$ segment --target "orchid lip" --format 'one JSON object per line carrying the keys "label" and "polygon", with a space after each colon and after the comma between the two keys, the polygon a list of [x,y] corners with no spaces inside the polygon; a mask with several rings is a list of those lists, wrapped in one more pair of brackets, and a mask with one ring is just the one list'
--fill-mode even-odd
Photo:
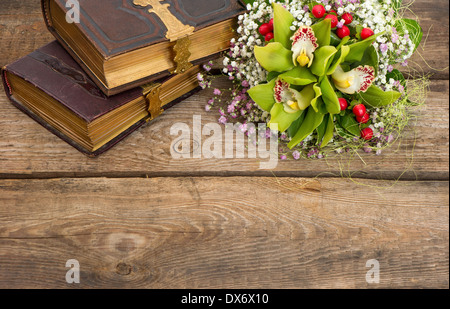
{"label": "orchid lip", "polygon": [[278,79],[275,84],[274,93],[275,101],[279,104],[283,104],[284,110],[285,112],[290,114],[305,110],[309,107],[314,96],[312,93],[314,93],[313,86],[312,84],[306,87],[301,91],[296,90],[291,88],[290,84],[281,79]]}
{"label": "orchid lip", "polygon": [[298,62],[300,66],[304,67],[310,63],[310,59],[306,54],[306,52],[307,51],[303,50],[300,56],[297,58],[297,62]]}
{"label": "orchid lip", "polygon": [[353,94],[359,92],[366,92],[375,80],[375,71],[373,67],[369,66],[361,66],[354,69],[348,72],[344,72],[340,65],[332,76],[332,78],[337,89],[344,93],[349,94]]}
{"label": "orchid lip", "polygon": [[300,110],[298,103],[296,100],[296,96],[298,95],[295,90],[290,88],[290,85],[286,82],[280,79],[278,79],[275,85],[274,92],[274,96],[277,103],[282,104],[283,104],[285,112],[290,113],[294,113]]}
{"label": "orchid lip", "polygon": [[312,64],[314,58],[314,54],[315,50],[319,47],[317,43],[317,39],[312,28],[311,27],[301,26],[297,31],[292,38],[291,38],[293,42],[292,46],[293,56],[293,61],[296,66],[299,65],[304,66],[308,65],[309,68]]}

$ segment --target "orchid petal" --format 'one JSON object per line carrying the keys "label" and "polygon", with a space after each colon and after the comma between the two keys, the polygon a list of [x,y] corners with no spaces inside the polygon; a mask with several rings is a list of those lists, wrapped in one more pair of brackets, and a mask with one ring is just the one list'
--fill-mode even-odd
{"label": "orchid petal", "polygon": [[275,79],[270,82],[266,84],[261,84],[251,88],[247,92],[255,103],[259,105],[259,107],[266,111],[270,112],[273,106],[276,102],[274,96]]}
{"label": "orchid petal", "polygon": [[317,81],[317,78],[310,71],[310,70],[304,67],[299,66],[283,74],[279,75],[279,77],[290,84],[294,85],[303,86],[308,85]]}
{"label": "orchid petal", "polygon": [[327,75],[332,75],[336,70],[339,65],[345,61],[345,59],[350,51],[350,47],[343,45],[337,55],[339,58],[335,60],[335,61],[328,70],[327,73]]}
{"label": "orchid petal", "polygon": [[271,110],[271,120],[269,124],[269,128],[273,124],[278,124],[278,128],[279,132],[285,132],[291,125],[294,121],[295,121],[302,115],[303,111],[298,111],[294,113],[287,113],[284,108],[285,107],[281,104],[274,104]]}
{"label": "orchid petal", "polygon": [[323,100],[323,96],[319,97],[317,99],[316,107],[317,105],[318,111],[319,113],[324,114],[324,115],[328,113],[327,107]]}
{"label": "orchid petal", "polygon": [[332,76],[335,85],[337,89],[344,93],[349,94],[353,94],[359,92],[365,92],[371,86],[375,79],[375,71],[373,67],[369,66],[361,66],[354,69],[348,72],[344,72],[341,66],[338,66]]}
{"label": "orchid petal", "polygon": [[276,81],[274,89],[274,96],[275,102],[283,104],[287,113],[295,113],[300,110],[304,110],[310,106],[315,94],[312,84],[306,87],[300,92],[292,88],[290,84],[283,80],[280,79]]}
{"label": "orchid petal", "polygon": [[294,32],[290,29],[295,19],[292,14],[279,3],[273,3],[274,19],[274,36],[275,42],[282,44],[285,48],[290,49],[291,47],[291,41],[290,39],[293,33]]}
{"label": "orchid petal", "polygon": [[311,71],[314,75],[318,76],[322,76],[326,73],[329,66],[330,59],[337,53],[337,49],[333,46],[324,46],[315,51],[315,60],[312,65],[311,67]]}
{"label": "orchid petal", "polygon": [[327,108],[327,111],[332,114],[339,114],[341,110],[340,109],[339,99],[338,98],[327,76],[322,81],[320,85],[323,94],[322,97],[325,104]]}
{"label": "orchid petal", "polygon": [[281,43],[275,42],[276,43],[271,43],[264,47],[255,46],[254,53],[257,60],[263,68],[270,72],[282,72],[286,71],[291,70],[294,66],[292,62],[292,52],[284,47]]}
{"label": "orchid petal", "polygon": [[307,65],[311,67],[314,57],[314,52],[319,46],[313,30],[311,27],[302,26],[298,30],[292,37],[293,64],[297,65],[298,64],[303,67]]}
{"label": "orchid petal", "polygon": [[324,20],[311,26],[317,39],[317,43],[319,47],[326,46],[330,45],[331,39],[331,20],[329,19],[324,19]]}
{"label": "orchid petal", "polygon": [[[337,67],[339,65],[344,62],[350,50],[349,46],[344,45],[351,39],[347,36],[342,39],[340,43],[335,47],[338,51],[331,61],[329,61],[329,65],[327,68],[327,73],[325,74],[329,75],[333,74]],[[337,55],[337,60],[336,58]]]}
{"label": "orchid petal", "polygon": [[288,100],[292,100],[293,98],[292,92],[288,91],[290,90],[290,86],[288,83],[281,79],[277,79],[274,86],[274,98],[276,103],[284,103],[288,101]]}
{"label": "orchid petal", "polygon": [[297,133],[292,139],[288,146],[291,149],[295,147],[307,137],[313,133],[320,125],[323,122],[324,114],[316,112],[312,106],[310,106],[307,111],[305,118]]}
{"label": "orchid petal", "polygon": [[300,93],[296,91],[294,92],[297,103],[300,110],[304,110],[308,108],[311,104],[312,100],[315,98],[315,94],[314,85],[311,84],[303,89]]}
{"label": "orchid petal", "polygon": [[315,97],[312,99],[311,104],[315,111],[318,112],[319,112],[319,103],[321,103],[319,100],[319,99],[322,95],[322,91],[318,83],[317,83],[313,85],[313,88],[315,92]]}
{"label": "orchid petal", "polygon": [[301,109],[298,105],[297,99],[300,95],[297,90],[291,89],[290,84],[281,79],[278,79],[275,84],[274,93],[274,97],[276,102],[284,106],[285,112],[291,114],[295,113]]}

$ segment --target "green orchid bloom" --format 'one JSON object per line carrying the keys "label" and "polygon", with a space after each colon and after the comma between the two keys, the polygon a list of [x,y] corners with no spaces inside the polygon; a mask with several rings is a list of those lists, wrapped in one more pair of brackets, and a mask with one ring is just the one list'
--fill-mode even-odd
{"label": "green orchid bloom", "polygon": [[294,65],[304,67],[308,64],[308,69],[312,65],[314,58],[314,53],[319,46],[317,43],[317,39],[312,28],[308,27],[301,27],[295,34],[292,38],[293,43],[291,49],[293,53],[293,58],[292,58]]}
{"label": "green orchid bloom", "polygon": [[341,66],[338,66],[335,71],[332,75],[332,78],[337,89],[342,92],[348,94],[353,94],[361,92],[366,92],[372,84],[375,79],[375,72],[374,68],[370,66],[358,67],[355,69],[345,73]]}
{"label": "green orchid bloom", "polygon": [[[254,53],[256,59],[264,69],[268,71],[270,79],[267,84],[261,84],[251,88],[248,92],[253,101],[257,103],[261,108],[271,114],[271,120],[269,125],[277,123],[280,133],[287,130],[292,140],[288,146],[292,149],[315,131],[319,131],[321,147],[325,147],[331,140],[336,127],[336,115],[341,114],[339,98],[345,95],[356,95],[355,99],[373,102],[372,105],[392,104],[393,99],[400,97],[391,93],[383,96],[376,102],[373,95],[384,91],[373,85],[378,57],[371,44],[376,40],[377,34],[363,41],[350,40],[349,36],[336,43],[336,39],[332,35],[330,19],[325,19],[309,27],[303,25],[295,32],[290,29],[295,17],[280,4],[273,2],[274,17],[274,41],[263,47],[255,47]],[[371,93],[363,96],[366,91]]]}

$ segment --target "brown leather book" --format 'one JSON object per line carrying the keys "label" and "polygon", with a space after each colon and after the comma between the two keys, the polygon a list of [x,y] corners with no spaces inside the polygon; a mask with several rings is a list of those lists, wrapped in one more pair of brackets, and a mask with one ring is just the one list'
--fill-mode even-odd
{"label": "brown leather book", "polygon": [[84,69],[103,92],[108,95],[116,94],[174,73],[182,73],[190,67],[214,58],[229,47],[229,43],[234,35],[233,29],[237,16],[245,12],[245,5],[239,0],[78,0],[80,13],[77,15],[77,7],[70,4],[74,1],[60,0],[41,0],[45,21],[50,31]]}
{"label": "brown leather book", "polygon": [[174,75],[143,86],[126,91],[120,94],[108,97],[102,92],[58,42],[54,41],[19,60],[2,68],[1,75],[6,93],[13,104],[50,131],[80,151],[90,156],[96,156],[106,151],[140,127],[158,116],[165,110],[171,107],[199,90],[197,76],[201,69],[200,65],[193,67],[183,74]]}

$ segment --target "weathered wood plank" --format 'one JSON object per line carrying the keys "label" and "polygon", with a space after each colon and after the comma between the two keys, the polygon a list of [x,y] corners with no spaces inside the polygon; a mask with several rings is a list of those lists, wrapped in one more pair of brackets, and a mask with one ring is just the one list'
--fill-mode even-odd
{"label": "weathered wood plank", "polygon": [[[10,15],[0,15],[0,36],[2,39],[2,43],[0,46],[0,67],[12,62],[30,53],[55,39],[47,30],[41,13],[28,14],[24,13],[20,13],[13,10]],[[33,7],[38,6],[40,1],[33,1]],[[22,8],[18,7],[22,12],[26,10],[27,6],[26,5]],[[1,1],[0,6],[7,2],[9,1]],[[5,12],[1,7],[0,8],[0,12]]]}
{"label": "weathered wood plank", "polygon": [[411,1],[402,1],[410,8],[405,12],[405,17],[414,19],[418,18],[421,26],[424,32],[424,38],[415,55],[409,61],[410,65],[409,69],[403,69],[410,72],[412,76],[419,74],[432,74],[431,78],[436,79],[449,79],[449,37],[447,34],[449,30],[449,2],[444,0],[440,1],[428,0],[415,0]]}
{"label": "weathered wood plank", "polygon": [[20,16],[29,15],[37,15],[41,14],[40,0],[4,0],[0,2],[0,15],[3,19],[5,16],[16,15],[22,15]]}
{"label": "weathered wood plank", "polygon": [[[358,179],[362,185],[350,180],[326,179],[213,177],[208,178],[5,180],[0,180],[0,288],[71,287],[65,284],[65,261],[76,257],[81,263],[81,287],[214,288],[407,288],[411,287],[448,288],[448,181],[393,182]],[[380,157],[364,155],[365,164],[357,159],[319,161],[281,162],[275,171],[258,171],[258,160],[173,160],[170,155],[170,127],[177,122],[192,123],[192,114],[201,115],[204,123],[215,121],[215,115],[205,113],[203,107],[210,93],[202,92],[165,114],[152,125],[143,128],[106,155],[96,159],[87,159],[9,105],[4,95],[0,94],[0,178],[43,177],[87,177],[104,176],[117,177],[217,175],[339,176],[341,170],[357,177],[393,179],[448,179],[448,81],[433,81],[427,105],[418,112],[418,121],[401,143]],[[38,0],[8,0],[0,2],[0,65],[7,64],[52,40],[43,23]],[[419,0],[412,7],[420,16],[425,32],[431,34],[420,50],[425,61],[418,54],[412,62],[412,68],[422,68],[424,73],[434,73],[433,79],[448,79],[448,1]],[[366,261],[374,258],[381,262],[381,284],[371,286],[365,282]]]}
{"label": "weathered wood plank", "polygon": [[[32,0],[5,0],[0,2],[0,37],[2,37],[2,45],[0,45],[0,66],[7,64],[29,53],[52,40],[52,36],[47,31],[41,15],[40,1]],[[431,73],[433,79],[449,79],[449,62],[448,51],[449,39],[447,34],[449,29],[449,21],[448,19],[449,5],[447,0],[416,0],[410,7],[411,11],[406,12],[406,17],[415,18],[414,14],[418,15],[425,34],[425,39],[418,52],[411,61],[411,68],[403,70],[409,71],[413,74],[417,71],[422,72],[425,74]],[[412,1],[403,1],[407,4]]]}
{"label": "weathered wood plank", "polygon": [[[404,138],[381,156],[362,154],[363,162],[355,155],[334,156],[326,160],[307,161],[307,160],[280,162],[274,171],[260,171],[260,159],[173,159],[170,153],[170,147],[176,136],[170,136],[170,129],[175,123],[182,122],[192,127],[193,115],[201,115],[203,124],[218,121],[214,112],[204,112],[204,106],[211,95],[211,91],[204,91],[168,111],[153,123],[141,129],[109,152],[96,159],[87,158],[51,134],[12,106],[2,93],[0,96],[0,127],[2,134],[0,141],[0,177],[6,178],[29,177],[86,177],[90,176],[125,177],[189,175],[205,176],[224,175],[230,176],[257,175],[271,176],[273,172],[278,176],[338,176],[342,173],[362,177],[372,178],[395,179],[402,175],[402,179],[448,179],[449,163],[448,151],[449,117],[448,92],[449,81],[432,81],[431,88],[426,105],[416,112],[418,119],[405,134]],[[226,80],[218,83],[223,87],[228,85]]]}
{"label": "weathered wood plank", "polygon": [[[362,288],[448,288],[448,231],[449,219],[448,182],[402,182],[394,186],[382,181],[364,181],[360,184],[341,179],[253,178],[238,178],[73,179],[38,180],[0,180],[0,288],[65,288],[66,260],[77,259],[81,266],[81,288]],[[381,268],[381,283],[373,285],[366,284],[366,261],[377,258]]]}

